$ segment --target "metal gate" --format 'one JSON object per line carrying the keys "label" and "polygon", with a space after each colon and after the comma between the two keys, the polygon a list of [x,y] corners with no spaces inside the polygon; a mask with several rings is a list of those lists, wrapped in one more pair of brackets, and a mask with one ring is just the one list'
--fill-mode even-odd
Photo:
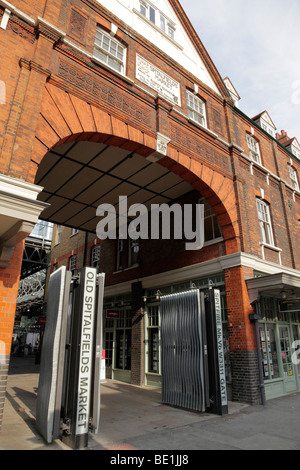
{"label": "metal gate", "polygon": [[195,411],[204,412],[209,405],[209,396],[207,366],[207,355],[205,313],[204,303],[201,298],[199,290],[192,290],[187,292],[172,294],[161,297],[161,335],[162,357],[162,399],[163,403]]}
{"label": "metal gate", "polygon": [[89,432],[98,433],[100,418],[100,378],[102,339],[102,311],[105,274],[98,274],[95,268],[84,267],[73,278],[64,266],[59,269],[51,274],[48,291],[48,307],[47,320],[41,358],[41,366],[37,399],[37,428],[48,444],[60,437],[69,447],[77,449],[87,446]]}

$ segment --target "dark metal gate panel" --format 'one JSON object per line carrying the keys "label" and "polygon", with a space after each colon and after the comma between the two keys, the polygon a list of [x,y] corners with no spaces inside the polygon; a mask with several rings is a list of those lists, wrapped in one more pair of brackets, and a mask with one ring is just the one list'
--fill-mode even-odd
{"label": "dark metal gate panel", "polygon": [[162,355],[162,401],[167,404],[184,408],[196,411],[205,411],[207,399],[206,394],[204,366],[204,351],[202,334],[204,317],[205,313],[202,311],[200,303],[200,294],[198,290],[191,290],[191,291],[164,296],[161,297],[161,333]]}
{"label": "dark metal gate panel", "polygon": [[43,342],[43,348],[41,358],[41,366],[38,389],[37,402],[37,428],[48,444],[59,436],[60,405],[62,393],[63,369],[65,353],[65,345],[64,338],[66,330],[68,300],[71,278],[71,273],[67,271],[65,267],[61,267],[60,269],[51,274],[48,291],[48,305],[47,320]]}

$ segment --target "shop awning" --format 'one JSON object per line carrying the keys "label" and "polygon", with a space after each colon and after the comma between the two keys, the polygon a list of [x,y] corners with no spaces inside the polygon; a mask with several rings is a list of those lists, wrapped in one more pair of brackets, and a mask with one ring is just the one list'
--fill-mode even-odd
{"label": "shop awning", "polygon": [[276,274],[259,277],[246,280],[249,298],[251,304],[260,298],[262,295],[275,297],[282,300],[292,298],[300,298],[300,272],[299,276],[291,274],[283,273],[276,273]]}

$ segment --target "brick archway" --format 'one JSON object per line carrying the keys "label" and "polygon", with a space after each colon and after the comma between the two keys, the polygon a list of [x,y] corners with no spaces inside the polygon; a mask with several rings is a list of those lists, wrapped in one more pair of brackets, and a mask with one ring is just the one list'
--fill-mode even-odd
{"label": "brick archway", "polygon": [[[106,111],[86,102],[72,94],[48,83],[45,90],[34,146],[28,172],[28,181],[34,183],[38,167],[47,152],[64,143],[85,141],[103,143],[147,157],[156,151],[156,135],[150,131],[143,131],[124,122]],[[221,226],[226,248],[226,255],[240,250],[240,234],[237,205],[233,180],[205,164],[195,157],[188,156],[173,146],[171,141],[167,149],[167,155],[160,160],[159,164],[165,167],[185,180],[203,196],[214,210]]]}

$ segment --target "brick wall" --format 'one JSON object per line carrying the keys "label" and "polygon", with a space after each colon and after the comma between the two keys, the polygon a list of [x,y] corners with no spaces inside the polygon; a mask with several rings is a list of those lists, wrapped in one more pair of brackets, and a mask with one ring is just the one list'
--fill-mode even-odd
{"label": "brick wall", "polygon": [[16,303],[20,277],[20,272],[24,247],[24,242],[20,242],[15,249],[13,257],[6,269],[0,268],[0,431],[1,429],[2,421],[5,398],[6,386],[9,364],[10,360],[11,344],[16,308]]}
{"label": "brick wall", "polygon": [[232,392],[233,400],[256,404],[260,403],[259,374],[257,356],[257,349],[254,326],[249,319],[249,315],[253,313],[253,309],[249,303],[249,299],[245,279],[253,277],[253,270],[241,266],[239,267],[231,268],[224,271],[227,305],[228,326],[230,349],[230,358],[232,378]]}

